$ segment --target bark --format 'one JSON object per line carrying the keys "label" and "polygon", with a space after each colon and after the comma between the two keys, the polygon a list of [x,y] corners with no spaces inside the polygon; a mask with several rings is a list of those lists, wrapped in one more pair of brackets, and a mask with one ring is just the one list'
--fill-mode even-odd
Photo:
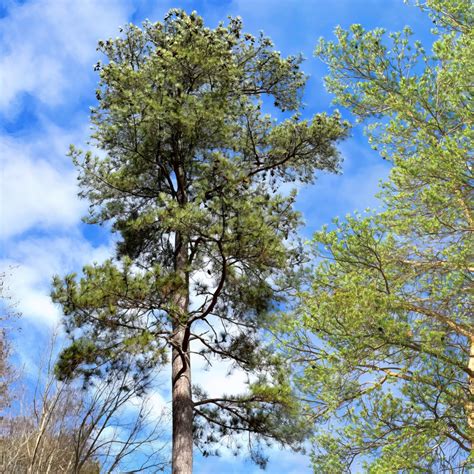
{"label": "bark", "polygon": [[175,299],[176,313],[173,320],[172,351],[172,421],[173,425],[172,448],[172,474],[191,474],[193,457],[193,406],[191,386],[191,373],[189,343],[189,325],[187,319],[189,299],[189,279],[187,273],[188,248],[186,243],[178,233],[175,239],[175,270],[182,280],[183,284]]}

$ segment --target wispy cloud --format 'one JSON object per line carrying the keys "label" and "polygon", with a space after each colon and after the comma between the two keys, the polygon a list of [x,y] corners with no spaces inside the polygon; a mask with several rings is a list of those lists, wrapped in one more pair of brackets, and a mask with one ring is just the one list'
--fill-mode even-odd
{"label": "wispy cloud", "polygon": [[32,140],[22,138],[18,139],[0,136],[0,164],[2,176],[2,184],[0,193],[1,209],[0,238],[9,238],[32,229],[51,229],[58,230],[71,227],[78,222],[85,209],[85,203],[80,201],[77,196],[76,175],[74,171],[65,160],[65,153],[67,147],[63,140],[57,140],[60,136],[65,139],[63,130],[55,129],[47,132],[41,137]]}
{"label": "wispy cloud", "polygon": [[104,36],[115,35],[119,26],[126,22],[131,10],[131,2],[85,0],[73,2],[38,0],[20,4],[12,3],[5,17],[0,20],[0,40],[3,52],[0,58],[0,111],[9,115],[15,114],[19,109],[25,93],[49,107],[75,99],[70,95],[77,93],[77,88],[90,87],[88,79],[94,58],[97,40]]}
{"label": "wispy cloud", "polygon": [[60,312],[49,297],[52,277],[56,274],[63,274],[68,272],[79,271],[85,263],[100,262],[110,256],[111,250],[108,246],[93,246],[79,234],[72,233],[66,237],[55,236],[31,237],[23,240],[6,242],[4,249],[8,257],[0,261],[3,268],[11,268],[10,275],[7,282],[11,294],[24,318],[31,320],[40,325],[54,326],[59,323]]}

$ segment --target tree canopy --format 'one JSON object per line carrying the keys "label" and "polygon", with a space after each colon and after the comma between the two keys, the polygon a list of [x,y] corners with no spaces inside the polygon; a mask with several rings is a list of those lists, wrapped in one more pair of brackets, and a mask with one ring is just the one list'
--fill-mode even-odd
{"label": "tree canopy", "polygon": [[369,141],[394,166],[381,192],[384,208],[381,212],[350,216],[322,229],[314,236],[313,247],[318,264],[309,290],[302,294],[300,309],[281,326],[295,332],[289,345],[303,366],[298,382],[320,423],[312,456],[315,472],[351,472],[351,466],[364,466],[365,472],[467,472],[472,465],[472,445],[474,434],[474,330],[472,316],[473,227],[472,202],[472,166],[473,134],[472,79],[474,75],[473,11],[471,1],[430,1],[419,4],[434,20],[436,40],[429,54],[419,41],[412,41],[410,28],[387,36],[382,28],[367,32],[361,25],[354,25],[348,30],[336,29],[336,41],[320,40],[315,54],[330,66],[326,85],[339,104],[349,108],[359,121],[367,121]]}

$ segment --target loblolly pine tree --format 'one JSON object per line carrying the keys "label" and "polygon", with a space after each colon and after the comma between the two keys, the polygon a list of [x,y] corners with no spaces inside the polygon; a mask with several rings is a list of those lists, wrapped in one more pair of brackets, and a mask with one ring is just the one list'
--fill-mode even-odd
{"label": "loblolly pine tree", "polygon": [[[300,70],[301,57],[282,58],[267,37],[244,34],[238,17],[209,30],[198,15],[172,9],[162,22],[127,27],[121,38],[98,43],[109,61],[96,67],[101,72],[97,106],[92,110],[93,142],[104,153],[99,157],[71,148],[71,154],[80,172],[81,196],[90,201],[90,224],[111,222],[113,231],[120,235],[116,259],[86,267],[80,279],[73,275],[54,279],[53,299],[62,305],[72,344],[62,353],[57,369],[59,377],[106,375],[108,368],[117,369],[134,355],[133,369],[142,375],[165,363],[171,351],[172,379],[172,469],[175,474],[192,472],[193,441],[207,454],[212,454],[214,445],[234,434],[249,433],[257,440],[272,440],[296,447],[308,430],[294,419],[299,406],[292,399],[284,361],[265,342],[263,331],[272,309],[283,302],[301,258],[295,232],[301,218],[294,209],[295,191],[284,197],[277,192],[280,182],[312,182],[316,170],[336,171],[339,159],[335,143],[346,135],[347,125],[337,116],[317,115],[310,121],[300,120],[298,113],[305,76]],[[191,385],[191,353],[212,362],[227,361],[250,375],[248,392],[209,399],[203,389]],[[278,110],[296,112],[291,118],[278,123],[262,111],[262,103],[272,101]],[[251,441],[253,459],[262,464],[266,463],[257,443]]]}
{"label": "loblolly pine tree", "polygon": [[337,41],[320,41],[316,54],[329,65],[328,89],[336,95],[336,101],[350,109],[358,119],[370,121],[369,139],[394,166],[381,192],[385,209],[377,215],[358,215],[337,221],[334,229],[325,228],[315,236],[314,247],[320,263],[315,272],[311,288],[302,298],[299,324],[292,320],[297,358],[306,362],[300,386],[324,422],[315,440],[313,458],[315,472],[349,472],[355,461],[369,473],[417,472],[470,472],[473,466],[472,447],[474,436],[474,330],[472,314],[472,273],[473,269],[472,160],[473,120],[471,85],[474,74],[473,10],[471,1],[430,0],[419,5],[430,14],[437,29],[432,54],[426,53],[420,43],[411,41],[409,28],[386,39],[383,30],[367,31],[357,24],[348,31],[336,29]]}

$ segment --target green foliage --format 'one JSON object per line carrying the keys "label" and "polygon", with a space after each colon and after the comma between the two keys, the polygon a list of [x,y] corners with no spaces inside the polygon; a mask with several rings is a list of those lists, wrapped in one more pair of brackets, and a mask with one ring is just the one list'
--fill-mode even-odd
{"label": "green foliage", "polygon": [[[250,451],[251,459],[263,469],[268,460],[262,448],[269,446],[275,441],[296,451],[302,451],[301,441],[311,435],[311,427],[301,415],[301,406],[293,395],[293,389],[289,384],[288,369],[281,361],[276,360],[269,353],[265,353],[258,365],[272,366],[271,377],[262,375],[249,386],[250,394],[236,396],[228,395],[214,400],[212,404],[200,402],[209,398],[202,389],[196,387],[194,391],[196,406],[195,410],[199,417],[195,427],[195,435],[201,442],[202,451],[205,456],[219,453],[219,446],[225,441],[236,457],[246,441],[244,437],[246,432],[263,433],[269,433],[273,435]],[[278,373],[274,370],[278,366]],[[234,437],[237,432],[240,436]]]}
{"label": "green foliage", "polygon": [[[300,69],[301,57],[281,57],[267,37],[244,34],[238,17],[209,30],[198,15],[172,9],[163,22],[126,27],[121,38],[98,43],[108,62],[95,66],[101,72],[96,105],[92,112],[93,144],[104,152],[98,157],[71,147],[70,153],[80,172],[81,196],[91,203],[88,223],[111,222],[113,231],[120,235],[116,259],[85,268],[81,278],[72,275],[54,280],[53,299],[63,306],[66,327],[74,342],[63,353],[57,369],[61,377],[100,372],[104,377],[111,368],[130,367],[143,375],[164,362],[170,347],[183,352],[192,350],[208,360],[226,360],[261,381],[241,397],[215,402],[199,398],[200,409],[195,412],[195,442],[203,447],[202,430],[220,430],[224,417],[231,433],[251,432],[261,439],[274,439],[292,444],[306,434],[294,423],[282,428],[276,421],[279,413],[287,420],[296,412],[289,389],[282,398],[277,387],[283,388],[275,374],[288,369],[266,346],[262,331],[273,308],[283,301],[302,257],[295,231],[301,218],[293,208],[296,192],[283,196],[277,192],[282,182],[313,182],[315,170],[337,171],[339,159],[335,144],[347,134],[347,124],[335,115],[318,114],[311,120],[299,120],[300,98],[305,79]],[[272,101],[280,111],[292,111],[294,115],[280,123],[262,111],[263,101]],[[256,461],[265,463],[257,448]],[[184,338],[176,343],[178,329]],[[220,409],[205,408],[221,403]]]}
{"label": "green foliage", "polygon": [[472,181],[473,117],[470,85],[474,76],[473,9],[470,1],[430,1],[420,5],[429,11],[438,28],[431,56],[426,53],[420,43],[412,42],[410,29],[386,37],[383,30],[366,31],[358,24],[347,31],[336,29],[337,42],[320,41],[315,53],[328,64],[331,72],[326,84],[339,103],[349,108],[359,120],[368,120],[369,142],[395,165],[381,193],[386,208],[379,215],[352,215],[315,235],[313,245],[318,263],[310,289],[301,295],[301,306],[294,321],[289,318],[281,326],[292,334],[291,346],[303,367],[298,383],[313,407],[313,416],[321,422],[312,457],[315,472],[349,472],[355,460],[369,473],[418,472],[466,472],[472,464],[470,456],[474,425],[474,367],[472,363],[474,332],[472,317],[472,260],[473,250]]}

